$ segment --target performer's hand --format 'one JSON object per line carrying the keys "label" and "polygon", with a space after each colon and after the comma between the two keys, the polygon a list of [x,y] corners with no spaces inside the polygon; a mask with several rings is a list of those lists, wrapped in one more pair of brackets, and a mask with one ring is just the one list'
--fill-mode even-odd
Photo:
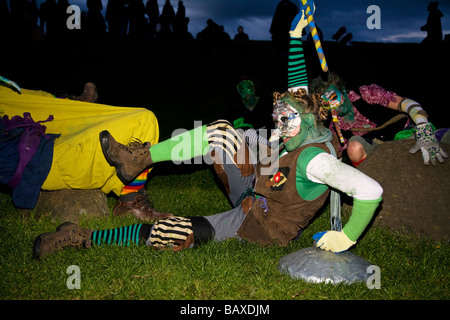
{"label": "performer's hand", "polygon": [[433,129],[430,123],[425,123],[417,126],[416,135],[416,144],[408,151],[413,154],[416,153],[419,149],[421,150],[425,166],[430,164],[430,160],[433,165],[436,165],[436,160],[443,162],[444,158],[448,158],[447,154],[444,150],[439,144],[437,140]]}
{"label": "performer's hand", "polygon": [[337,253],[345,251],[357,242],[352,241],[347,237],[343,231],[324,231],[317,233],[313,236],[314,244],[315,246],[327,251],[331,251]]}
{"label": "performer's hand", "polygon": [[[293,38],[301,38],[303,29],[309,24],[305,15],[306,7],[301,4],[300,12],[296,15],[291,24],[290,35]],[[308,2],[310,6],[311,10],[315,11],[315,6],[313,2],[314,1],[309,0]]]}

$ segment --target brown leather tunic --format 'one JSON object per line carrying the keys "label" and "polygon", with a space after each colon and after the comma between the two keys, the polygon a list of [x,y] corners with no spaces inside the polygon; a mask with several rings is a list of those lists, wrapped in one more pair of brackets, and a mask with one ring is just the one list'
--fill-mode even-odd
{"label": "brown leather tunic", "polygon": [[257,177],[255,188],[255,192],[258,196],[254,201],[243,223],[237,233],[238,236],[252,243],[258,243],[262,245],[273,245],[275,244],[285,246],[298,235],[299,231],[307,226],[310,220],[323,205],[330,191],[329,189],[313,200],[304,200],[299,194],[296,187],[297,160],[304,149],[311,147],[318,147],[329,153],[331,153],[325,143],[319,143],[315,144],[309,144],[295,150],[280,158],[279,161],[278,171],[274,172],[270,175],[261,175],[261,166],[258,162],[256,173]]}

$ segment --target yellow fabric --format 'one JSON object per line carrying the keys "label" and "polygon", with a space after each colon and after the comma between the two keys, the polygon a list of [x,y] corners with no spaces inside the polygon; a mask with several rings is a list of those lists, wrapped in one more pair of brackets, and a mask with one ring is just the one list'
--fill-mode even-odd
{"label": "yellow fabric", "polygon": [[52,114],[55,120],[43,123],[47,128],[46,133],[61,134],[60,138],[55,140],[54,154],[51,170],[42,187],[45,190],[76,189],[94,189],[99,188],[105,193],[113,192],[119,195],[124,185],[118,178],[114,167],[110,166],[103,155],[99,140],[99,133],[104,130],[108,130],[119,143],[126,144],[134,138],[140,139],[143,143],[149,141],[153,145],[157,143],[159,138],[159,126],[154,113],[144,108],[117,107],[101,104],[55,98],[48,92],[23,89],[21,94],[0,85],[0,116],[7,115],[11,118],[16,115],[23,116],[23,112],[29,112],[34,121],[46,120]]}

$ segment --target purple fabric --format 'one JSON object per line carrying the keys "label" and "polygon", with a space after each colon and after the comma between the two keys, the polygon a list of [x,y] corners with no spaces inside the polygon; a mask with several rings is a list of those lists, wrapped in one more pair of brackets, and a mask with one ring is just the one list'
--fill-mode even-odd
{"label": "purple fabric", "polygon": [[395,99],[396,94],[395,92],[389,91],[375,84],[360,86],[359,90],[364,101],[370,104],[378,104],[383,106],[388,107],[389,102],[396,102],[396,97]]}
{"label": "purple fabric", "polygon": [[24,131],[21,136],[18,147],[19,153],[19,162],[15,173],[11,179],[7,183],[8,187],[14,189],[19,184],[25,168],[32,158],[40,144],[42,137],[49,139],[50,137],[45,134],[46,127],[40,124],[42,123],[54,120],[51,114],[48,119],[44,121],[34,121],[29,113],[24,113],[23,118],[19,116],[15,116],[9,119],[7,115],[3,116],[2,122],[6,131],[10,131],[17,128],[22,128]]}

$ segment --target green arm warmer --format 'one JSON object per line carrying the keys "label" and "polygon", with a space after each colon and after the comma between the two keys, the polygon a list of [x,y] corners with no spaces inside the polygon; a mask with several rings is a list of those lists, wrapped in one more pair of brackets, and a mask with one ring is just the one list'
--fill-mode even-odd
{"label": "green arm warmer", "polygon": [[195,157],[205,155],[209,150],[209,144],[206,135],[206,124],[174,136],[151,147],[150,152],[153,163],[172,160],[173,161],[183,161],[191,159]]}
{"label": "green arm warmer", "polygon": [[343,231],[348,238],[353,241],[356,241],[363,232],[371,220],[382,198],[374,200],[361,200],[354,198],[352,211],[351,216],[349,220],[343,229]]}

